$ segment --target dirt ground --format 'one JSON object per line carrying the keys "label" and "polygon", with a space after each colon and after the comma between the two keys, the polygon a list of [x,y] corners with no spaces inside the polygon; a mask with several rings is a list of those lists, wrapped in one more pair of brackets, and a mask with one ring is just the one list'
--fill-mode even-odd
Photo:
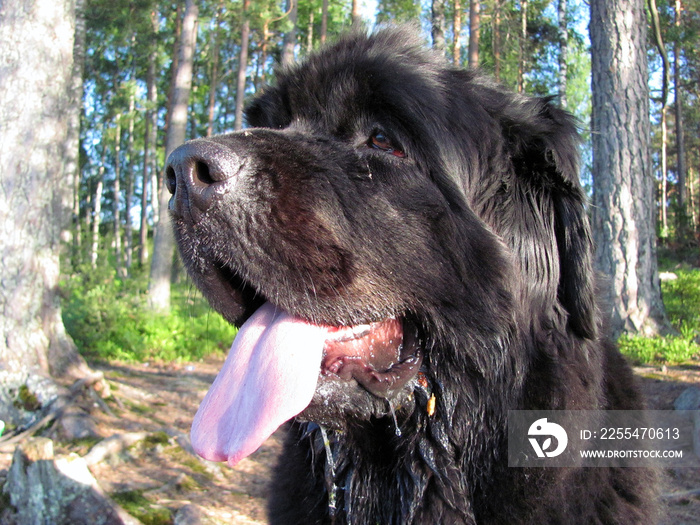
{"label": "dirt ground", "polygon": [[[107,401],[109,412],[93,401],[84,401],[96,421],[99,434],[105,438],[121,433],[147,431],[149,438],[90,468],[104,490],[110,494],[138,491],[147,501],[143,511],[170,511],[171,517],[185,504],[195,504],[214,524],[265,524],[265,501],[268,494],[267,483],[277,455],[281,449],[280,431],[274,435],[255,453],[234,468],[202,461],[186,451],[187,436],[194,413],[221,365],[223,358],[213,358],[204,362],[161,365],[134,365],[116,364],[95,367],[104,372],[112,388],[113,398]],[[641,367],[636,370],[652,409],[673,409],[673,402],[684,389],[691,385],[700,386],[700,366],[688,366],[681,368],[665,368]],[[700,490],[700,471],[686,468],[668,472],[663,489],[668,510],[668,517],[663,524],[700,524],[700,495],[682,495],[683,491]],[[94,440],[57,444],[57,454],[73,452],[83,455],[95,444]],[[0,486],[4,481],[11,459],[12,449],[0,449]]]}

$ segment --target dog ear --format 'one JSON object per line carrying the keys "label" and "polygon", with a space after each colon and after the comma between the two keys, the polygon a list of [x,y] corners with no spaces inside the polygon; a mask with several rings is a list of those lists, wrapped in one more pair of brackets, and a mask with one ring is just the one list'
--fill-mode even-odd
{"label": "dog ear", "polygon": [[553,197],[555,216],[554,228],[559,252],[560,265],[559,300],[569,313],[569,323],[574,332],[583,337],[596,338],[595,283],[595,273],[593,265],[593,245],[589,222],[585,209],[583,193],[579,186],[570,191],[560,193],[555,190]]}
{"label": "dog ear", "polygon": [[246,124],[251,127],[259,127],[277,129],[282,128],[290,124],[291,118],[287,106],[284,102],[285,96],[283,89],[279,87],[266,86],[262,93],[254,97],[247,105],[244,111]]}
{"label": "dog ear", "polygon": [[559,279],[557,294],[560,303],[567,310],[569,326],[578,336],[594,339],[597,333],[595,302],[595,274],[593,268],[593,246],[589,220],[585,209],[586,198],[579,181],[579,150],[580,140],[575,119],[567,112],[553,105],[550,99],[520,99],[521,105],[511,105],[517,113],[505,116],[507,121],[504,129],[511,153],[516,177],[521,180],[535,193],[546,199],[550,199],[552,227],[558,251],[559,267]]}

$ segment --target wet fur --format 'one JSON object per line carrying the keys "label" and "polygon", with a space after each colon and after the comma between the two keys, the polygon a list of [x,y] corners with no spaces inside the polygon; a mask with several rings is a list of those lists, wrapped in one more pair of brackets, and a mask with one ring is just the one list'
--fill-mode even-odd
{"label": "wet fur", "polygon": [[[279,74],[275,85],[266,89],[246,110],[251,131],[215,139],[246,157],[244,199],[236,205],[224,202],[211,210],[211,227],[195,235],[180,228],[179,242],[191,274],[207,292],[204,271],[207,256],[229,264],[255,289],[242,294],[241,308],[230,307],[212,291],[209,298],[231,320],[240,324],[264,296],[288,311],[319,323],[351,324],[392,315],[406,315],[420,328],[425,354],[422,368],[437,402],[433,416],[427,409],[429,394],[414,383],[396,408],[401,433],[399,437],[385,401],[362,392],[332,394],[333,408],[304,414],[290,428],[270,492],[269,514],[272,524],[326,524],[649,523],[654,513],[654,474],[644,469],[516,469],[507,467],[506,420],[508,409],[630,409],[643,407],[629,367],[608,339],[596,301],[591,241],[583,191],[578,181],[578,136],[574,119],[549,100],[516,95],[474,72],[451,68],[404,29],[388,29],[370,36],[353,34]],[[405,160],[367,147],[367,138],[378,126],[406,151]],[[318,421],[329,427],[329,449],[324,445]]]}

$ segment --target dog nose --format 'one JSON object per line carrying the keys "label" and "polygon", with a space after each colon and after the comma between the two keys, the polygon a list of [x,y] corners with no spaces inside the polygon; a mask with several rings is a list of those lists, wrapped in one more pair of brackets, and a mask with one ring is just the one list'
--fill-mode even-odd
{"label": "dog nose", "polygon": [[172,196],[169,202],[170,211],[178,216],[182,216],[183,212],[188,209],[195,219],[200,213],[206,211],[229,180],[238,174],[242,166],[241,158],[227,146],[207,139],[196,139],[186,143],[172,151],[167,160],[166,167],[166,186]]}

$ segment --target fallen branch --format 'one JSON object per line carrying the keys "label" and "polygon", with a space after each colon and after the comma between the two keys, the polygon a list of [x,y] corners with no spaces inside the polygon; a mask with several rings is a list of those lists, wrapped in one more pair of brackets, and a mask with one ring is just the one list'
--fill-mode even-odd
{"label": "fallen branch", "polygon": [[148,436],[148,432],[132,432],[123,434],[115,434],[101,441],[92,447],[88,453],[83,458],[88,466],[92,466],[103,461],[107,458],[118,454],[127,448],[144,439]]}

